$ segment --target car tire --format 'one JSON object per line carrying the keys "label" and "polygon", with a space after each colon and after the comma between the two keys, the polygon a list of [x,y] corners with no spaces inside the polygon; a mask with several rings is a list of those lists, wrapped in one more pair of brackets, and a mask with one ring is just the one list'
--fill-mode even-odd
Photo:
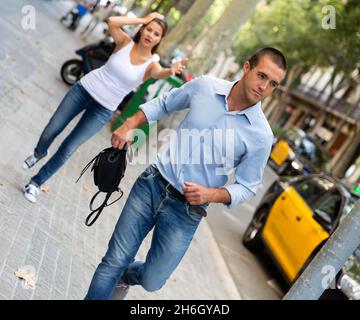
{"label": "car tire", "polygon": [[269,212],[269,207],[264,206],[257,210],[253,217],[244,234],[242,240],[243,245],[252,252],[257,253],[261,251],[264,247],[261,235],[263,229]]}

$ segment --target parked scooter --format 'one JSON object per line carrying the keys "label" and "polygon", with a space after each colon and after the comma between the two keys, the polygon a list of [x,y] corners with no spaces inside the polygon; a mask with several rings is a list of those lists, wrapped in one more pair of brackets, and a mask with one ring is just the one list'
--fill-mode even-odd
{"label": "parked scooter", "polygon": [[82,59],[71,59],[67,61],[62,65],[61,70],[61,77],[64,82],[69,85],[75,84],[81,77],[91,71],[104,65],[112,53],[115,47],[115,44],[111,37],[107,37],[98,43],[88,45],[82,48],[75,51]]}

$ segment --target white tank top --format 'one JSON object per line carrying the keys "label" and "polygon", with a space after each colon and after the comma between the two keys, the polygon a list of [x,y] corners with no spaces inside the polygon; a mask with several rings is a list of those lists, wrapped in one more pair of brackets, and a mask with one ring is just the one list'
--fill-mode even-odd
{"label": "white tank top", "polygon": [[82,85],[93,98],[103,106],[111,111],[115,111],[120,103],[127,94],[142,83],[146,70],[150,63],[160,60],[157,55],[155,55],[144,63],[139,65],[132,64],[130,60],[130,53],[135,43],[131,40],[129,43],[119,50],[111,55],[106,64],[99,68],[92,71],[79,80]]}

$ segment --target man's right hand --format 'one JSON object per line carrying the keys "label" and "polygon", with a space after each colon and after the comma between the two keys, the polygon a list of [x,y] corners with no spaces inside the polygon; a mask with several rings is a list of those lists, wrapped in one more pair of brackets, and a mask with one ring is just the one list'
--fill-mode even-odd
{"label": "man's right hand", "polygon": [[116,130],[113,133],[111,139],[111,143],[114,148],[123,149],[126,143],[129,147],[130,146],[132,141],[132,129],[126,122]]}
{"label": "man's right hand", "polygon": [[142,110],[137,111],[132,117],[128,118],[127,119],[123,124],[123,125],[113,132],[111,139],[111,143],[114,148],[122,149],[125,145],[126,144],[131,145],[133,136],[133,130],[137,128],[138,126],[147,122],[146,116]]}

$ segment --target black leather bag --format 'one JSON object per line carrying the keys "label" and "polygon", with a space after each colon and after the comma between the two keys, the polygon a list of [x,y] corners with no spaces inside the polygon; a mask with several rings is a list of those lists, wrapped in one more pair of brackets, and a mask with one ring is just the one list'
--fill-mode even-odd
{"label": "black leather bag", "polygon": [[[86,219],[85,224],[90,227],[98,218],[104,208],[111,205],[117,201],[122,197],[123,193],[119,187],[119,185],[125,173],[127,161],[126,158],[127,148],[126,146],[120,150],[112,147],[104,149],[85,166],[76,182],[78,182],[87,169],[93,164],[91,171],[93,171],[94,183],[98,188],[99,190],[92,198],[89,205],[91,212]],[[106,193],[103,203],[98,208],[93,208],[93,204],[95,199],[101,192]],[[119,192],[120,196],[115,200],[108,204],[108,201],[113,192]],[[90,218],[95,215],[93,219]]]}

